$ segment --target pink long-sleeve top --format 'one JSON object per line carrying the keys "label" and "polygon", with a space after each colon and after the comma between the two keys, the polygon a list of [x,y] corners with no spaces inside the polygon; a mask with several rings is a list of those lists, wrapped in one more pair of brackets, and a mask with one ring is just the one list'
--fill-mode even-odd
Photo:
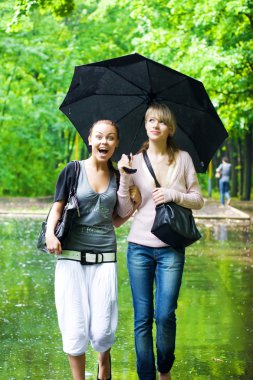
{"label": "pink long-sleeve top", "polygon": [[[117,210],[119,215],[124,218],[132,212],[133,206],[129,194],[129,186],[136,185],[141,193],[142,201],[137,211],[134,215],[133,220],[128,238],[128,241],[137,244],[153,247],[163,247],[167,245],[156,237],[151,231],[155,216],[155,204],[152,197],[152,190],[156,187],[153,178],[150,173],[143,158],[142,153],[133,156],[133,167],[137,169],[137,172],[131,175],[123,174],[120,178],[120,185],[118,191],[118,206]],[[168,165],[168,172],[164,182],[166,183],[165,199],[166,203],[172,201],[187,208],[194,209],[201,209],[204,203],[200,190],[196,173],[191,157],[187,152],[180,150],[176,155],[176,159],[174,164]]]}

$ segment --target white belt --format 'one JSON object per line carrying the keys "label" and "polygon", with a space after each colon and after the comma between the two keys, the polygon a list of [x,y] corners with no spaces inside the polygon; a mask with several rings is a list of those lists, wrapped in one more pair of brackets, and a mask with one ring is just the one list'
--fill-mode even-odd
{"label": "white belt", "polygon": [[70,260],[79,261],[82,265],[89,264],[97,264],[107,262],[116,262],[116,252],[92,252],[78,251],[68,250],[64,250],[63,249],[62,254],[58,255],[58,260]]}

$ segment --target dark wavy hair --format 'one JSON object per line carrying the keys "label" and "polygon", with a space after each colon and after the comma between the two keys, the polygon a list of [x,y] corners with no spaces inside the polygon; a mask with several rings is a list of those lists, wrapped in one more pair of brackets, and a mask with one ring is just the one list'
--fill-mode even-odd
{"label": "dark wavy hair", "polygon": [[[111,120],[107,119],[103,120],[98,120],[93,123],[89,131],[89,135],[91,135],[94,127],[97,124],[101,122],[112,126],[115,128],[117,136],[118,141],[119,139],[119,128],[117,123]],[[115,176],[117,184],[117,187],[119,187],[120,174],[119,173],[118,169],[115,168],[111,159],[109,159],[108,162],[108,167],[111,173],[112,172],[113,172]]]}

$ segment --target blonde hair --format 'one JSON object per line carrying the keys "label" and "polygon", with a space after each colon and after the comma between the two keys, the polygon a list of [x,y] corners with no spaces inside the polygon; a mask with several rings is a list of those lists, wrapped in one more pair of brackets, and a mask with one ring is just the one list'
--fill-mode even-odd
{"label": "blonde hair", "polygon": [[[179,149],[178,148],[175,144],[172,137],[175,133],[177,126],[175,117],[173,113],[169,108],[167,105],[163,104],[153,103],[148,108],[145,115],[145,123],[146,123],[151,114],[157,118],[159,122],[163,122],[166,126],[170,128],[170,133],[167,139],[167,151],[169,159],[169,164],[173,163],[175,159],[175,154],[177,153]],[[143,151],[148,149],[149,145],[149,141],[146,141],[142,146],[139,152],[143,152]]]}

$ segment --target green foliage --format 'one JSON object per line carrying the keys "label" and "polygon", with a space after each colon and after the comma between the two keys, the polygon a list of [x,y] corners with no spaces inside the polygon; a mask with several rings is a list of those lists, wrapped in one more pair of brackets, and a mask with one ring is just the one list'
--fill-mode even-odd
{"label": "green foliage", "polygon": [[203,81],[224,123],[233,136],[243,135],[252,121],[252,106],[253,80],[252,76],[253,58],[252,54],[253,48],[252,29],[253,9],[252,4],[244,0],[230,1],[216,0],[212,2],[190,0],[182,2],[175,0],[165,1],[161,0],[156,2],[147,1],[143,7],[137,7],[132,15],[139,20],[144,34],[135,40],[134,45],[143,47],[145,52],[152,52],[154,58],[176,69]]}
{"label": "green foliage", "polygon": [[[62,38],[64,29],[58,29],[58,25],[54,22],[48,23],[48,19],[44,18],[40,20],[39,14],[35,12],[32,26],[29,24],[20,31],[13,35],[1,33],[0,50],[3,58],[2,63],[3,70],[0,75],[3,85],[1,91],[1,118],[0,123],[2,143],[0,149],[2,178],[0,192],[4,194],[29,195],[42,195],[53,192],[58,165],[62,160],[66,161],[68,148],[63,136],[71,133],[72,128],[57,109],[64,96],[64,88],[61,92],[63,74],[68,63],[69,50],[62,51],[58,47],[58,40]],[[66,52],[67,59],[61,66],[57,63],[62,61]]]}
{"label": "green foliage", "polygon": [[55,16],[61,17],[65,17],[69,15],[74,9],[75,3],[74,5],[74,0],[16,0],[15,5],[15,12],[9,27],[16,25],[22,20],[22,16],[29,17],[35,9],[43,10],[47,10],[51,12]]}
{"label": "green foliage", "polygon": [[[1,134],[0,161],[0,194],[21,195],[47,195],[53,192],[56,176],[65,163],[74,158],[75,129],[58,108],[64,98],[72,77],[74,66],[110,58],[136,51],[186,74],[203,81],[207,90],[231,136],[235,138],[240,136],[242,143],[252,121],[252,95],[253,91],[252,68],[252,35],[253,15],[252,4],[247,0],[228,1],[218,0],[208,3],[204,0],[187,0],[183,2],[176,0],[149,0],[143,1],[131,0],[90,0],[84,1],[50,0],[4,0],[0,5],[0,51],[2,59],[0,98],[0,130]],[[88,152],[79,147],[80,154],[84,156]],[[207,183],[204,178],[203,187]]]}

